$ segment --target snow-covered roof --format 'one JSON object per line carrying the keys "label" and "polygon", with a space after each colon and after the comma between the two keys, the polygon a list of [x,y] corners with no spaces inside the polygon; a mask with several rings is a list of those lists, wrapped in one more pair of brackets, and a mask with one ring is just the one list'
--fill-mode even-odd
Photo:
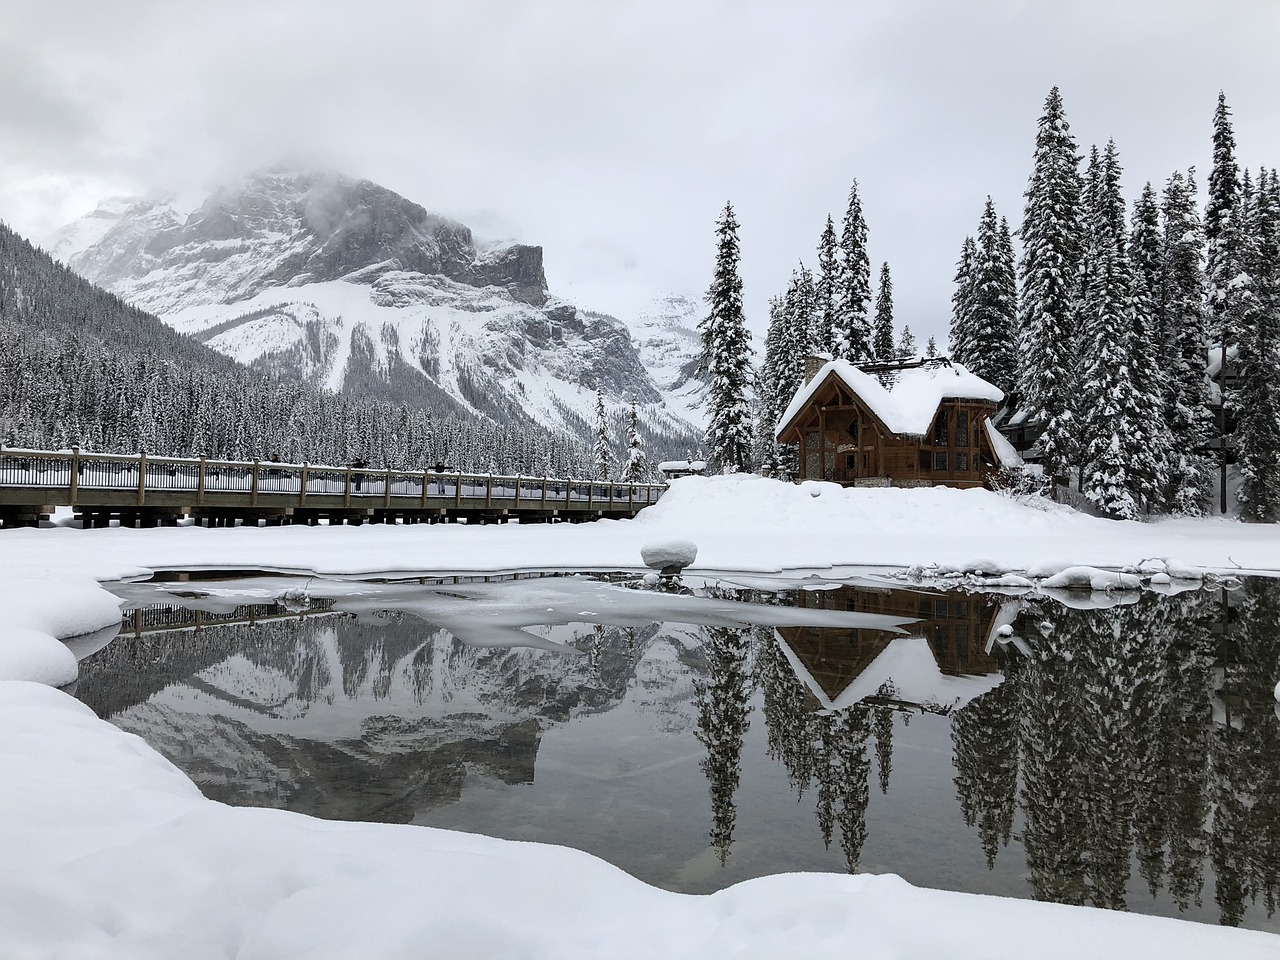
{"label": "snow-covered roof", "polygon": [[942,673],[926,638],[918,637],[894,637],[877,657],[832,700],[785,641],[780,647],[797,676],[815,695],[824,710],[843,710],[879,693],[885,684],[893,684],[895,698],[919,705],[957,709],[999,685],[1004,679],[1001,673],[956,676]]}
{"label": "snow-covered roof", "polygon": [[834,375],[851,391],[895,434],[922,436],[929,431],[939,404],[944,399],[970,399],[1000,402],[1005,395],[999,388],[972,373],[959,363],[929,365],[895,371],[892,389],[886,389],[876,376],[865,373],[848,361],[837,359],[825,364],[809,382],[798,391],[775,428],[775,438],[804,409],[829,376]]}
{"label": "snow-covered roof", "polygon": [[1023,460],[1011,443],[1002,435],[988,418],[983,423],[989,441],[995,454],[999,461],[1001,466],[1007,469],[1015,469],[1023,465]]}
{"label": "snow-covered roof", "polygon": [[684,461],[665,461],[658,464],[658,469],[663,472],[702,472],[706,470],[706,465],[705,461],[699,460],[688,460]]}

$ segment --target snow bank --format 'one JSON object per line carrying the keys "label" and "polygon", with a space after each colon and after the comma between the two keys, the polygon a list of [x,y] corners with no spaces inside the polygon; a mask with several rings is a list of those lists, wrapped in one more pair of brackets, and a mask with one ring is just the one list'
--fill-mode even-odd
{"label": "snow bank", "polygon": [[1132,574],[1107,571],[1088,566],[1079,565],[1068,567],[1042,581],[1041,586],[1048,589],[1087,589],[1097,591],[1128,590],[1140,590],[1142,586],[1141,578]]}
{"label": "snow bank", "polygon": [[751,881],[702,898],[657,890],[586,854],[548,845],[510,842],[416,826],[328,822],[282,811],[231,807],[203,799],[189,779],[139,740],[103,722],[71,697],[35,684],[0,682],[0,748],[7,774],[0,782],[0,844],[7,868],[0,876],[0,924],[7,956],[90,956],[104,960],[184,957],[289,960],[359,957],[380,960],[423,956],[553,958],[784,958],[847,953],[854,943],[861,958],[1100,958],[1229,956],[1241,960],[1276,956],[1280,940],[1273,935],[1093,909],[918,889],[893,876],[792,874]]}
{"label": "snow bank", "polygon": [[73,682],[77,677],[76,656],[60,639],[93,633],[120,624],[119,600],[90,580],[80,579],[57,580],[28,578],[8,580],[0,577],[0,680],[29,680],[57,687]]}
{"label": "snow bank", "polygon": [[1117,570],[1151,557],[1181,557],[1189,567],[1219,572],[1280,571],[1280,525],[1180,519],[1149,523],[1123,522],[1088,516],[1056,504],[1029,505],[979,489],[844,488],[831,483],[788,484],[748,474],[676,479],[660,502],[642,511],[635,520],[553,525],[387,525],[209,529],[192,527],[106,530],[24,529],[0,532],[0,576],[121,579],[156,569],[258,569],[329,576],[388,576],[540,569],[579,570],[635,570],[644,544],[667,539],[688,539],[698,544],[697,572],[749,573],[855,571],[866,567],[959,566],[979,557],[992,569],[1045,577],[1074,564]]}

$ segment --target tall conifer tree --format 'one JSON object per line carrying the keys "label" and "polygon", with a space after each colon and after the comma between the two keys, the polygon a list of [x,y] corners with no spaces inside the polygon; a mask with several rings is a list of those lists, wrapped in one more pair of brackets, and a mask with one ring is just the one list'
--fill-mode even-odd
{"label": "tall conifer tree", "polygon": [[965,237],[954,277],[955,288],[952,294],[952,313],[950,325],[950,357],[968,365],[973,339],[971,318],[973,297],[973,276],[976,246],[972,237]]}
{"label": "tall conifer tree", "polygon": [[1163,227],[1160,280],[1163,336],[1170,344],[1166,418],[1170,429],[1173,454],[1168,502],[1174,512],[1194,516],[1202,515],[1208,502],[1212,477],[1212,464],[1203,452],[1213,432],[1205,370],[1207,345],[1204,323],[1203,231],[1196,202],[1196,186],[1193,169],[1185,177],[1177,171],[1168,178],[1162,198]]}
{"label": "tall conifer tree", "polygon": [[1073,408],[1076,389],[1075,367],[1078,333],[1073,318],[1080,250],[1080,182],[1077,148],[1064,114],[1061,95],[1055,86],[1048,96],[1038,127],[1032,172],[1025,194],[1026,202],[1022,227],[1021,296],[1019,307],[1019,331],[1022,359],[1018,386],[1033,417],[1044,425],[1041,440],[1043,465],[1051,475],[1064,475],[1075,460],[1076,448]]}
{"label": "tall conifer tree", "polygon": [[1016,292],[1010,248],[1006,252],[992,199],[988,197],[979,226],[973,261],[970,269],[967,325],[968,329],[964,353],[955,357],[973,372],[1007,392],[1012,390],[1016,375],[1016,346],[1014,335],[1016,324]]}
{"label": "tall conifer tree", "polygon": [[879,361],[887,361],[895,358],[895,334],[893,316],[893,302],[892,283],[889,264],[885,261],[880,269],[879,284],[875,302],[874,328],[874,358]]}
{"label": "tall conifer tree", "polygon": [[1274,171],[1261,171],[1250,205],[1249,241],[1245,248],[1245,265],[1252,281],[1238,334],[1240,390],[1234,406],[1239,420],[1238,443],[1241,484],[1239,495],[1244,519],[1263,522],[1280,521],[1280,382],[1276,381],[1280,365],[1280,184]]}
{"label": "tall conifer tree", "polygon": [[838,243],[832,218],[829,214],[819,242],[817,257],[817,272],[815,285],[816,307],[816,321],[807,346],[807,351],[835,354],[835,343],[838,309],[837,299],[840,277],[840,264]]}
{"label": "tall conifer tree", "polygon": [[842,223],[840,271],[836,294],[836,332],[834,337],[837,355],[854,363],[864,362],[872,358],[871,333],[868,315],[871,301],[870,270],[867,248],[867,228],[855,179],[851,187],[847,209]]}
{"label": "tall conifer tree", "polygon": [[739,259],[738,225],[730,203],[726,204],[717,223],[717,253],[714,279],[705,298],[711,310],[700,324],[702,348],[702,368],[709,376],[709,417],[707,437],[709,455],[715,467],[729,472],[749,470],[752,450],[752,424],[747,394],[752,376],[750,339],[743,312],[741,279],[738,274]]}
{"label": "tall conifer tree", "polygon": [[598,386],[596,395],[595,418],[595,439],[593,449],[595,472],[595,479],[602,480],[610,480],[613,463],[613,455],[608,436],[609,426],[602,388]]}

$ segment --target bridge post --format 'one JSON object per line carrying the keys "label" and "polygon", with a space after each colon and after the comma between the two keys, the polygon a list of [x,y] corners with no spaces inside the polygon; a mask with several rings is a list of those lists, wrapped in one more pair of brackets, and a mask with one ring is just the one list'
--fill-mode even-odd
{"label": "bridge post", "polygon": [[541,504],[541,509],[545,512],[547,508],[548,480],[549,480],[548,476],[544,474],[544,478],[542,487]]}
{"label": "bridge post", "polygon": [[588,512],[591,512],[594,506],[594,480],[588,484],[588,499],[587,508]]}
{"label": "bridge post", "polygon": [[521,487],[521,476],[518,474],[515,479],[515,509],[518,511],[520,507]]}
{"label": "bridge post", "polygon": [[389,509],[391,504],[391,493],[392,471],[390,467],[387,467],[385,472],[384,497],[384,509]]}
{"label": "bridge post", "polygon": [[253,462],[251,477],[250,506],[256,506],[258,496],[259,480],[259,462],[256,458]]}
{"label": "bridge post", "polygon": [[72,454],[70,470],[70,505],[75,506],[77,502],[79,473],[80,465],[80,449],[78,444],[72,446]]}
{"label": "bridge post", "polygon": [[207,466],[205,457],[202,454],[199,459],[197,493],[197,505],[203,505],[204,501],[206,485],[206,476]]}
{"label": "bridge post", "polygon": [[614,507],[616,484],[611,481],[609,487],[609,508],[612,513]]}
{"label": "bridge post", "polygon": [[352,469],[349,464],[346,468],[345,478],[344,499],[344,507],[349,508],[351,503],[352,479]]}
{"label": "bridge post", "polygon": [[488,510],[492,505],[492,490],[493,476],[491,473],[487,475],[486,486],[485,505]]}
{"label": "bridge post", "polygon": [[422,473],[422,483],[421,506],[422,511],[427,509],[429,476],[428,471],[424,469]]}
{"label": "bridge post", "polygon": [[308,464],[304,462],[301,467],[300,482],[300,487],[299,506],[305,506],[307,494],[308,473],[309,469]]}
{"label": "bridge post", "polygon": [[140,452],[139,457],[139,479],[137,491],[137,505],[142,507],[145,503],[146,456],[145,452]]}
{"label": "bridge post", "polygon": [[633,516],[635,512],[634,504],[635,486],[634,482],[628,484],[628,510]]}

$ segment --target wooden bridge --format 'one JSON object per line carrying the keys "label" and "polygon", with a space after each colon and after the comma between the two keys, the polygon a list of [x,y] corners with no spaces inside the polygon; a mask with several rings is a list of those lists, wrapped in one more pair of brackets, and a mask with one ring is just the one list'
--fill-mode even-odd
{"label": "wooden bridge", "polygon": [[71,506],[86,528],[106,527],[114,519],[124,526],[172,526],[185,516],[207,526],[341,523],[505,522],[513,518],[525,523],[631,517],[662,496],[666,484],[640,484],[425,470],[408,471],[357,466],[342,467],[260,461],[248,462],[87,453],[77,449],[61,452],[0,448],[0,527],[35,526],[61,506]]}

